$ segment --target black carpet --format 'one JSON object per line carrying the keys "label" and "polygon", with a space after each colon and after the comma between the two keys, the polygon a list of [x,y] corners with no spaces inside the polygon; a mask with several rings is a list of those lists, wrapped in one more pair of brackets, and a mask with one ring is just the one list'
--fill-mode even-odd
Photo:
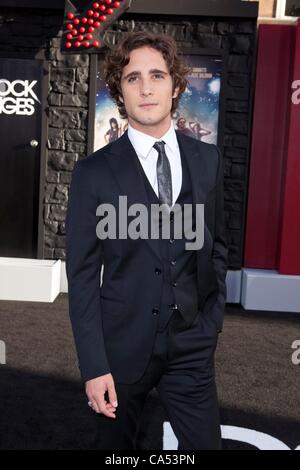
{"label": "black carpet", "polygon": [[[77,367],[77,362],[69,320],[67,295],[61,294],[53,304],[29,302],[0,301],[0,339],[6,343],[6,365],[0,364],[0,449],[96,449],[97,416],[89,409]],[[220,336],[216,356],[216,370],[221,412],[221,419],[224,449],[288,448],[293,449],[300,445],[300,364],[292,364],[292,355],[294,351],[291,347],[294,340],[300,340],[300,314],[245,311],[239,306],[227,305],[224,328]],[[163,449],[163,439],[170,438],[173,446],[177,444],[154,390],[149,397],[142,417],[138,442],[141,449]]]}

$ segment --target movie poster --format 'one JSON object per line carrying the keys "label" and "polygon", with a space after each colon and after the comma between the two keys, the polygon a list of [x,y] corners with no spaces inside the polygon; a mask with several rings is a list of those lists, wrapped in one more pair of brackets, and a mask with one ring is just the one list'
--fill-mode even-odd
{"label": "movie poster", "polygon": [[111,98],[107,88],[101,70],[102,72],[103,61],[99,59],[98,64],[97,78],[96,85],[96,103],[95,110],[94,133],[94,150],[96,150],[119,138],[127,129],[127,119],[121,119],[116,104]]}
{"label": "movie poster", "polygon": [[[173,115],[173,120],[175,129],[203,142],[212,143],[217,144],[220,109],[220,98],[222,63],[222,59],[217,56],[206,56],[190,55],[185,57],[187,64],[191,67],[191,71],[188,77],[188,85],[181,98],[178,109]],[[96,95],[96,103],[94,135],[94,151],[117,139],[127,130],[127,120],[120,118],[117,107],[110,96],[101,73],[101,60],[98,64]]]}
{"label": "movie poster", "polygon": [[218,57],[189,55],[186,58],[187,65],[191,67],[191,71],[188,77],[188,85],[180,100],[179,106],[173,117],[175,129],[199,140],[209,143],[217,144],[218,136],[220,97],[221,83],[222,59]]}

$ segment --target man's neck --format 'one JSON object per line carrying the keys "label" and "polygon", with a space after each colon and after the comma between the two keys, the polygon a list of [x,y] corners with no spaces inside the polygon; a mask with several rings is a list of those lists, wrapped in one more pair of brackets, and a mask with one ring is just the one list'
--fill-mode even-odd
{"label": "man's neck", "polygon": [[134,122],[133,123],[129,121],[129,125],[134,129],[140,132],[155,138],[159,139],[164,135],[167,133],[171,126],[171,120],[170,118],[167,122],[162,125],[145,126],[139,125]]}

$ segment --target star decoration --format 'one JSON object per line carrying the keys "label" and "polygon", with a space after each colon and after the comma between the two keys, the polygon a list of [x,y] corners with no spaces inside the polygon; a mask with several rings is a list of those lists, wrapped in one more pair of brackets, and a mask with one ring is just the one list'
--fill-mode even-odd
{"label": "star decoration", "polygon": [[103,0],[88,2],[83,11],[79,11],[74,1],[66,0],[65,9],[63,32],[61,47],[62,52],[67,53],[96,52],[104,46],[103,39],[103,35],[108,26],[123,14],[130,6],[132,0]]}

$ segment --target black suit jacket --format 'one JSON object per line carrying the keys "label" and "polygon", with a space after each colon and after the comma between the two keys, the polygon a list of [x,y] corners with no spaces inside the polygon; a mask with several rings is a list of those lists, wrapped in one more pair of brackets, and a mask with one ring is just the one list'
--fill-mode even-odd
{"label": "black suit jacket", "polygon": [[[126,132],[121,138],[75,164],[72,176],[66,222],[66,267],[68,282],[70,316],[78,355],[81,374],[84,381],[112,372],[115,380],[125,383],[133,383],[141,377],[150,357],[158,322],[152,313],[153,307],[160,304],[162,276],[156,276],[155,270],[162,266],[157,240],[97,239],[96,226],[99,221],[95,211],[100,203],[111,203],[118,209],[119,195],[127,195],[128,207],[135,203],[149,204],[143,180],[136,166],[137,157]],[[227,249],[224,232],[223,189],[223,167],[221,154],[216,146],[201,142],[177,132],[178,142],[186,157],[192,183],[193,204],[205,203],[205,244],[197,253],[198,288],[200,312],[209,315],[216,326],[216,330],[221,330],[226,296]],[[101,269],[103,267],[103,279],[100,287]]]}

